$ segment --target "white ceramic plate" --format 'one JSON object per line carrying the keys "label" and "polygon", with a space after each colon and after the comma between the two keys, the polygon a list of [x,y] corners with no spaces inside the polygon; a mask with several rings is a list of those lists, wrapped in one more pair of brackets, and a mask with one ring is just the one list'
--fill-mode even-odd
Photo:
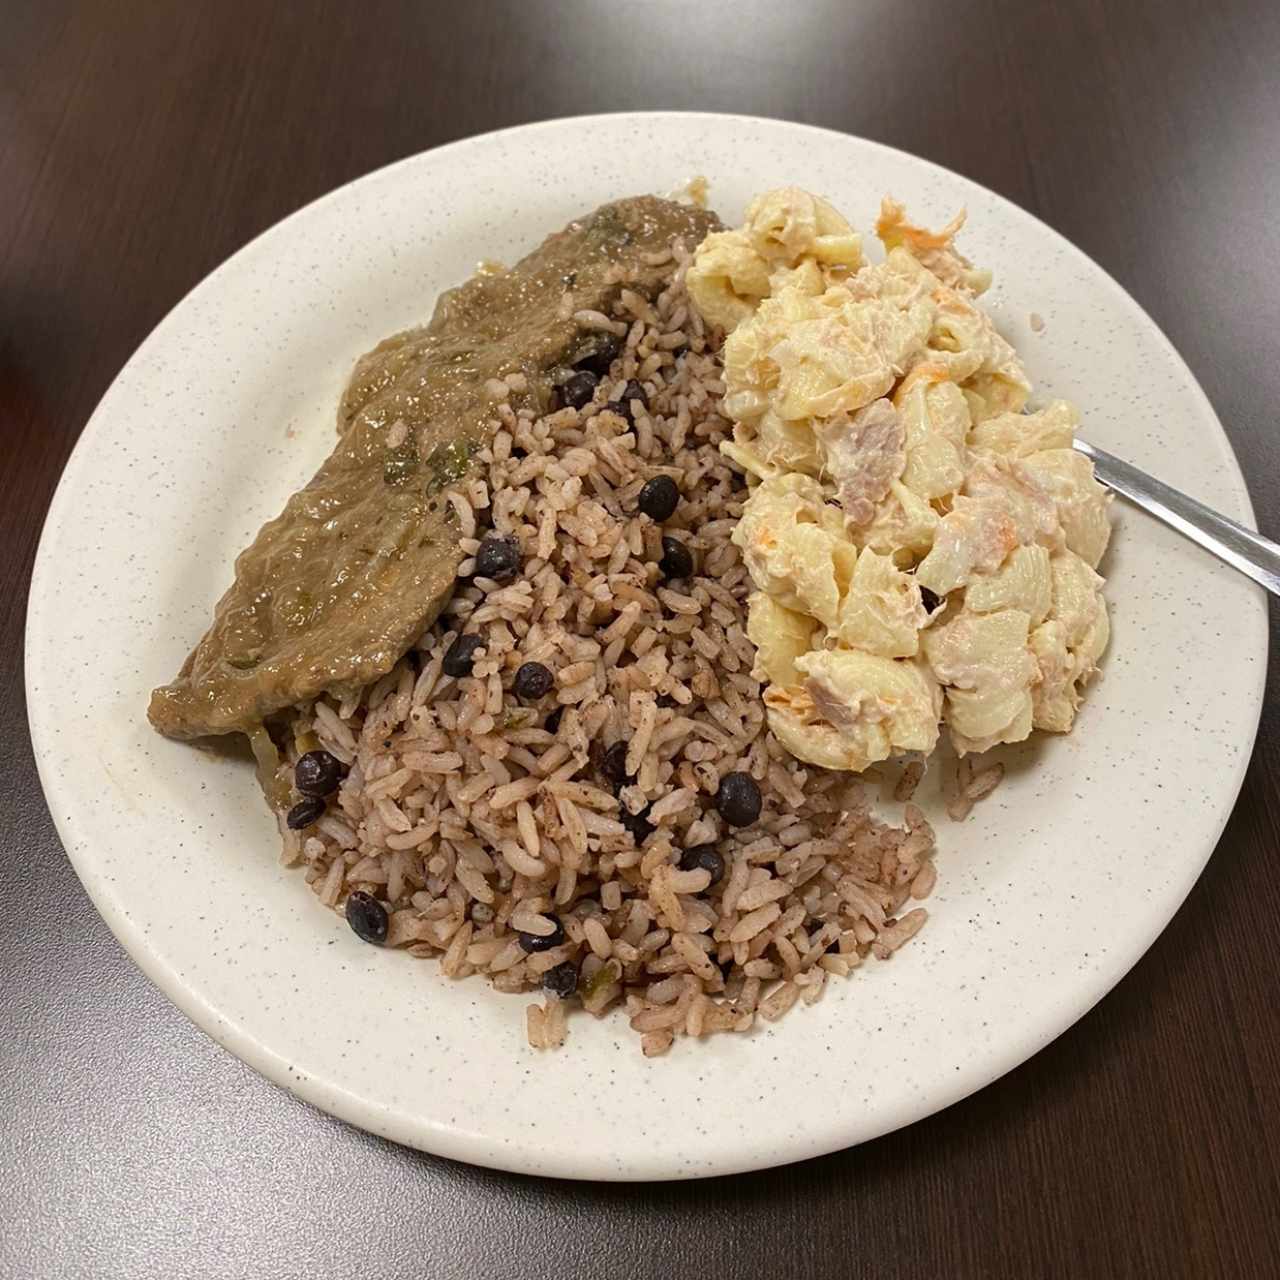
{"label": "white ceramic plate", "polygon": [[940,823],[940,880],[926,931],[887,964],[870,963],[817,1004],[749,1037],[720,1036],[647,1062],[621,1019],[574,1018],[566,1051],[548,1056],[524,1047],[523,1000],[440,978],[434,966],[364,945],[277,862],[274,830],[247,768],[156,737],[144,718],[148,690],[171,677],[205,626],[237,552],[329,451],[336,398],[358,353],[430,312],[436,294],[487,258],[511,259],[577,213],[623,194],[674,189],[696,173],[710,176],[713,207],[734,223],[754,192],[792,182],[825,194],[864,228],[888,191],[931,225],[968,206],[963,249],[996,272],[994,313],[1024,356],[1041,396],[1064,395],[1080,404],[1087,437],[1239,519],[1252,520],[1246,489],[1220,424],[1189,371],[1150,319],[1097,265],[1033,217],[957,175],[880,145],[817,129],[748,118],[665,114],[608,116],[547,123],[471,139],[380,170],[304,208],[245,247],[185,298],[140,347],[101,402],[68,465],[47,520],[30,598],[26,673],[32,733],[49,804],[72,861],[104,918],[145,972],[202,1028],[268,1077],[329,1112],[394,1140],[467,1161],[529,1172],[591,1178],[689,1177],[774,1165],[864,1141],[940,1109],[1018,1065],[1081,1016],[1136,962],[1181,903],[1213,849],[1236,796],[1256,732],[1266,660],[1266,614],[1259,589],[1120,503],[1107,571],[1114,621],[1113,647],[1075,733],[1020,749],[1009,781],[964,824]]}

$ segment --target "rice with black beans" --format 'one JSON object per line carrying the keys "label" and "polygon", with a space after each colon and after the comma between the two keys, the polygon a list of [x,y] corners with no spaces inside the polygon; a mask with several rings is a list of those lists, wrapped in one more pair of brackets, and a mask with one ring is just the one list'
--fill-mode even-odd
{"label": "rice with black beans", "polygon": [[[462,486],[450,494],[465,555],[457,590],[441,619],[388,675],[360,693],[299,708],[284,769],[318,744],[350,767],[338,794],[316,826],[299,833],[282,824],[285,863],[305,865],[305,878],[325,905],[339,910],[351,892],[366,891],[388,908],[387,945],[438,959],[449,977],[483,974],[502,992],[538,991],[546,974],[568,962],[580,970],[576,1000],[597,1016],[621,1003],[646,1055],[663,1054],[678,1036],[744,1030],[819,998],[829,975],[846,976],[870,954],[883,959],[921,928],[926,912],[907,903],[933,889],[933,834],[919,809],[908,803],[901,830],[878,822],[849,776],[800,765],[768,733],[745,622],[750,581],[730,538],[746,489],[716,447],[731,428],[718,412],[722,389],[712,335],[686,301],[683,278],[688,255],[677,247],[670,284],[654,304],[625,289],[614,314],[577,317],[624,339],[624,347],[589,404],[541,416],[501,403],[491,442]],[[741,830],[726,825],[711,804],[722,776],[734,770],[749,773],[764,795],[760,818]],[[558,1047],[567,1032],[562,968],[525,1023],[533,1047]],[[490,532],[517,539],[523,562],[513,581],[470,578],[480,538]],[[661,526],[636,511],[639,489],[658,474],[674,478],[682,493],[676,513]],[[542,663],[556,675],[552,691],[530,704],[511,691],[515,671],[526,662]],[[694,577],[666,582],[659,576],[663,535],[680,538],[694,558]],[[444,654],[463,631],[481,641],[468,676],[443,675]],[[724,858],[724,874],[678,868],[681,851],[711,843]],[[601,768],[604,748],[626,741],[626,775],[618,794]],[[631,381],[641,383],[645,398],[622,399]]]}

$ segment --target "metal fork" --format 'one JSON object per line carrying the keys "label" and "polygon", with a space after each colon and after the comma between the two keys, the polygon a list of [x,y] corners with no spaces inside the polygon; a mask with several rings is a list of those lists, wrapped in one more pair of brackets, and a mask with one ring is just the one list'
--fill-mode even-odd
{"label": "metal fork", "polygon": [[1274,595],[1280,596],[1280,545],[1254,532],[1127,463],[1079,439],[1074,439],[1074,448],[1093,462],[1097,478],[1106,485],[1252,579]]}

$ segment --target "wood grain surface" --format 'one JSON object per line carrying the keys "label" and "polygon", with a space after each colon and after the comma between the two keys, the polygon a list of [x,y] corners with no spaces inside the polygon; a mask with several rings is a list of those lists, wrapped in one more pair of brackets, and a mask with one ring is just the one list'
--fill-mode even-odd
{"label": "wood grain surface", "polygon": [[[29,570],[47,503],[82,424],[133,348],[193,284],[248,239],[304,202],[385,162],[477,132],[556,115],[647,108],[713,109],[786,117],[876,138],[947,165],[1001,192],[1066,234],[1124,283],[1173,339],[1209,393],[1241,457],[1264,532],[1280,534],[1280,9],[1273,0],[897,0],[719,0],[297,3],[261,0],[0,0],[0,767],[0,1274],[17,1277],[563,1277],[1068,1276],[1273,1276],[1280,1270],[1280,923],[1275,865],[1280,821],[1280,711],[1273,674],[1257,749],[1236,810],[1206,874],[1153,950],[1098,1008],[1020,1070],[945,1113],[856,1150],[778,1171],[695,1184],[626,1187],[562,1184],[478,1171],[403,1150],[332,1121],[269,1085],[187,1023],[126,958],[79,888],[44,805],[26,732],[21,650]],[[574,1105],[572,1064],[564,1064],[566,1109]]]}

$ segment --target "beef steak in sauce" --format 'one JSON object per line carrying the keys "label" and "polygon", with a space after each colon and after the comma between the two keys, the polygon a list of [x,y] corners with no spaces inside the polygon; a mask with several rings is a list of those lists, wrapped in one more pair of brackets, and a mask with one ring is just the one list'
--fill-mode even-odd
{"label": "beef steak in sauce", "polygon": [[263,723],[272,713],[330,690],[337,692],[367,684],[388,672],[449,599],[461,555],[452,510],[441,491],[466,475],[472,456],[487,438],[497,406],[490,381],[521,372],[528,386],[512,403],[549,408],[555,370],[593,356],[600,336],[583,330],[571,317],[581,309],[608,311],[623,285],[653,297],[671,268],[650,261],[679,236],[691,249],[720,224],[714,214],[651,196],[609,203],[554,234],[513,268],[478,275],[440,297],[429,325],[388,338],[358,362],[338,413],[338,445],[307,486],[293,496],[236,560],[234,582],[216,606],[213,622],[173,682],[153,691],[148,714],[157,730],[176,739],[244,732],[261,745]]}

